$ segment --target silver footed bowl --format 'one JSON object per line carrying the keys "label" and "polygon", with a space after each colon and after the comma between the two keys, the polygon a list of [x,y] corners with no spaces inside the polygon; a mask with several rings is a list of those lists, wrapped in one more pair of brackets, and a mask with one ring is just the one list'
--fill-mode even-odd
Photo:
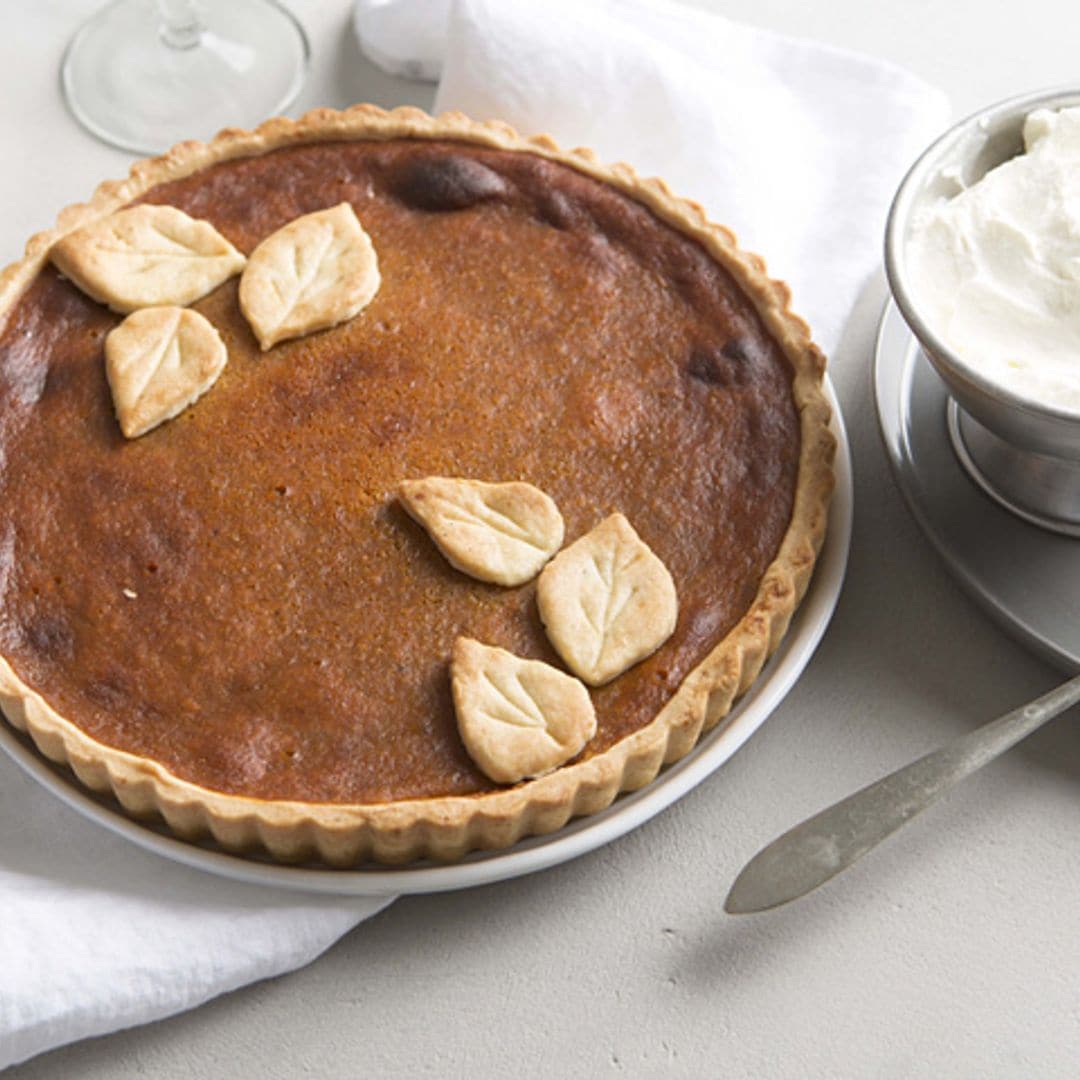
{"label": "silver footed bowl", "polygon": [[885,266],[892,294],[900,311],[930,362],[944,381],[953,400],[949,412],[950,435],[962,464],[986,493],[1034,524],[1080,538],[1080,412],[1024,399],[964,361],[928,326],[914,292],[907,252],[913,224],[927,205],[960,193],[998,165],[1023,152],[1022,130],[1025,117],[1034,110],[1080,106],[1080,88],[1046,91],[1010,99],[974,113],[944,133],[918,159],[902,181],[893,202],[886,227]]}

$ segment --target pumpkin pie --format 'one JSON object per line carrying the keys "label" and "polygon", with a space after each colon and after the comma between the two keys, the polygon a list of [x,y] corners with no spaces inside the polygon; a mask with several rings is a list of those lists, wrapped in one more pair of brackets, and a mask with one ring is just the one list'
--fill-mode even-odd
{"label": "pumpkin pie", "polygon": [[[131,815],[160,815],[177,834],[288,860],[315,859],[334,865],[450,858],[553,830],[650,781],[720,721],[778,644],[809,581],[824,534],[832,478],[823,357],[760,260],[659,182],[495,123],[359,105],[180,145],[69,209],[0,278],[0,701],[7,719],[93,790],[111,792]],[[135,205],[171,208],[160,219],[211,225],[214,272],[167,302],[208,322],[224,348],[142,435],[121,430],[106,368],[106,339],[136,302],[127,291],[115,311],[63,271],[76,231],[107,226]],[[476,484],[532,485],[558,508],[536,568],[479,579],[447,559],[401,494],[427,478],[463,478]],[[563,589],[599,527],[644,545],[670,576],[659,629],[614,666],[580,653],[569,616],[553,645],[544,628],[565,606]],[[260,245],[306,215],[353,216],[365,238],[347,318],[283,328],[264,312]],[[573,710],[560,745],[571,759],[552,768],[532,738],[530,769],[480,768],[458,729],[450,667],[456,649],[465,681],[455,691],[472,710],[484,671],[544,678],[552,708]],[[162,309],[153,327],[179,325],[178,309]],[[157,266],[151,301],[171,292]],[[477,755],[489,729],[471,727]]]}

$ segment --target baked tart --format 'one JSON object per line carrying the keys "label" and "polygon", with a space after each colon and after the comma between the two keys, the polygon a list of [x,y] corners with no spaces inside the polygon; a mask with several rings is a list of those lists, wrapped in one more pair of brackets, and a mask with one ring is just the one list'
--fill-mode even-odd
{"label": "baked tart", "polygon": [[825,532],[834,445],[822,386],[824,359],[761,261],[661,183],[496,123],[358,105],[180,145],[66,211],[0,279],[0,700],[7,719],[93,790],[111,793],[131,815],[160,815],[175,833],[290,861],[314,859],[336,866],[457,857],[553,830],[649,782],[722,719],[777,646],[807,585]]}

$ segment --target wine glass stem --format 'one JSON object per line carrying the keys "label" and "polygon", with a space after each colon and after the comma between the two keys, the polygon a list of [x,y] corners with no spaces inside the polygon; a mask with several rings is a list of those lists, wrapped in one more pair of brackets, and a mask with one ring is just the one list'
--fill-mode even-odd
{"label": "wine glass stem", "polygon": [[182,50],[198,47],[205,28],[200,17],[200,3],[196,0],[156,0],[158,12],[161,20],[160,33],[161,40],[171,48]]}

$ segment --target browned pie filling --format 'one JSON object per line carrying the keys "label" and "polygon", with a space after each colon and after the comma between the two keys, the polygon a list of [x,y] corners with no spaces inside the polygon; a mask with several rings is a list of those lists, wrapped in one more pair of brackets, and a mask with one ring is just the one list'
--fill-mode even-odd
{"label": "browned pie filling", "polygon": [[104,373],[103,338],[121,319],[46,268],[9,314],[0,337],[0,654],[61,713],[103,743],[160,761],[180,777],[223,792],[273,799],[365,802],[488,791],[495,787],[473,767],[456,734],[447,670],[452,643],[459,633],[558,664],[538,621],[531,584],[513,590],[483,584],[454,571],[392,497],[399,480],[428,474],[529,481],[550,494],[563,512],[568,543],[613,511],[621,511],[672,572],[680,599],[679,627],[656,654],[593,695],[600,727],[584,756],[596,754],[651,720],[668,696],[746,609],[789,524],[800,441],[789,366],[730,276],[698,246],[613,188],[537,156],[451,144],[399,140],[300,146],[222,165],[152,190],[147,197],[209,220],[243,252],[298,215],[349,200],[377,247],[383,287],[363,313],[343,326],[260,351],[237,306],[235,279],[195,305],[223,334],[230,362],[214,389],[176,419],[132,442],[120,435]]}

